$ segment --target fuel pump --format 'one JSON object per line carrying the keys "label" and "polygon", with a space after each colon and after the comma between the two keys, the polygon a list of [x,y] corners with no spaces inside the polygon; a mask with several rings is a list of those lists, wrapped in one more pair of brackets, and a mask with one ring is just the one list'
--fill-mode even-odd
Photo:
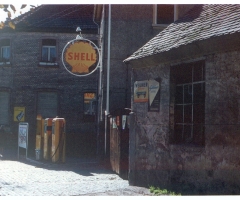
{"label": "fuel pump", "polygon": [[41,152],[43,148],[43,122],[42,117],[41,115],[37,115],[37,122],[36,137],[36,146],[35,150],[36,154],[36,160],[42,159],[41,158],[42,153]]}
{"label": "fuel pump", "polygon": [[65,130],[66,125],[65,120],[64,118],[54,118],[52,121],[52,158],[52,162],[65,162],[65,147],[66,143],[65,139],[66,135]]}
{"label": "fuel pump", "polygon": [[43,157],[45,160],[49,160],[51,158],[51,154],[52,138],[52,122],[53,118],[46,118],[44,121],[44,138],[43,153]]}

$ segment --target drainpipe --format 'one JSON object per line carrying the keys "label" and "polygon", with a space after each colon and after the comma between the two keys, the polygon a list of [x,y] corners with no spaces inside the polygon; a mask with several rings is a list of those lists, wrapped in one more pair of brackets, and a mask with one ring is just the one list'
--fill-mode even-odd
{"label": "drainpipe", "polygon": [[105,157],[107,153],[107,117],[109,114],[109,89],[110,73],[110,46],[111,30],[111,4],[109,4],[109,8],[108,21],[108,51],[107,68],[107,87],[106,102],[105,119]]}

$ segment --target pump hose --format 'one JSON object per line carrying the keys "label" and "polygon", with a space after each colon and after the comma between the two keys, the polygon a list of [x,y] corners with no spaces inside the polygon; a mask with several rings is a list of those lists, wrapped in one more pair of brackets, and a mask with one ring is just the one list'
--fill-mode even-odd
{"label": "pump hose", "polygon": [[[51,158],[52,159],[55,155],[59,148],[61,141],[62,143],[63,135],[65,135],[65,133],[64,131],[61,135],[58,145],[54,153]],[[62,144],[62,148],[59,150],[63,150],[59,152],[59,153],[63,151],[64,144],[63,146]],[[58,160],[55,162],[59,162],[60,156],[59,156]]]}

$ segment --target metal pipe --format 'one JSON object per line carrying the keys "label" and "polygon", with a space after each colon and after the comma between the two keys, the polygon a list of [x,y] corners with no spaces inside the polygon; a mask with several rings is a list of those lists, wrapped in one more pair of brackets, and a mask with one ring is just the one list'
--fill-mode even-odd
{"label": "metal pipe", "polygon": [[109,4],[109,8],[108,21],[108,50],[107,67],[107,86],[106,103],[105,120],[105,155],[106,157],[107,149],[107,117],[109,113],[109,89],[110,73],[110,47],[111,31],[111,4]]}

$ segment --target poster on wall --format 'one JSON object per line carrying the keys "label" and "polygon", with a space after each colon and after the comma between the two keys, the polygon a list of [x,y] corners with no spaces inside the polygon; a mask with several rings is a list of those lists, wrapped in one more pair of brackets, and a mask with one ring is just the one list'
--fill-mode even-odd
{"label": "poster on wall", "polygon": [[24,122],[20,122],[19,124],[18,131],[18,160],[19,158],[20,153],[19,149],[20,147],[26,149],[26,159],[28,156],[27,157],[28,147],[28,131],[29,127],[28,123]]}
{"label": "poster on wall", "polygon": [[158,80],[149,80],[148,85],[149,83],[149,111],[152,111],[159,112],[160,106],[160,81]]}
{"label": "poster on wall", "polygon": [[14,107],[14,121],[24,122],[25,120],[25,107]]}
{"label": "poster on wall", "polygon": [[19,123],[18,134],[18,146],[23,148],[27,149],[28,132],[28,123]]}
{"label": "poster on wall", "polygon": [[148,102],[148,80],[144,80],[146,81],[136,81],[134,84],[134,101],[135,103],[142,102]]}

